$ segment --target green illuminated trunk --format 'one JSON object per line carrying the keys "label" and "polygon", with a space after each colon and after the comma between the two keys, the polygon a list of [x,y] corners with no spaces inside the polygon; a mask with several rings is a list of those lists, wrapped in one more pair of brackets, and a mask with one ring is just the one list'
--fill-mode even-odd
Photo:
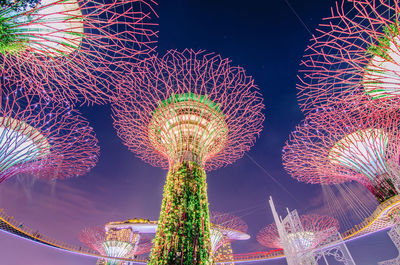
{"label": "green illuminated trunk", "polygon": [[398,193],[391,179],[389,178],[383,178],[383,180],[378,184],[372,186],[372,187],[368,189],[373,193],[377,200],[381,203],[387,200],[392,197],[396,196]]}
{"label": "green illuminated trunk", "polygon": [[27,41],[18,33],[18,29],[17,25],[13,22],[13,18],[18,10],[25,8],[29,6],[29,2],[20,0],[22,2],[18,5],[13,5],[3,2],[6,0],[0,0],[0,53],[5,55],[9,54],[14,54],[25,50]]}
{"label": "green illuminated trunk", "polygon": [[165,265],[180,264],[184,265],[201,264],[212,264],[211,255],[210,228],[208,204],[207,192],[206,175],[204,169],[195,162],[182,162],[171,169],[167,176],[157,231],[149,263],[151,265]]}

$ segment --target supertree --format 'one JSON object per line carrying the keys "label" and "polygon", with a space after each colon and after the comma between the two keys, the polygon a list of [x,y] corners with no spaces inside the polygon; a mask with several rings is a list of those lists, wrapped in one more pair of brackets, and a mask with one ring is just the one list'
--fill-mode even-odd
{"label": "supertree", "polygon": [[[133,219],[121,222],[112,222],[108,223],[104,226],[100,226],[84,229],[80,232],[79,237],[80,241],[89,247],[99,252],[101,255],[109,257],[130,258],[149,252],[152,246],[152,236],[150,233],[154,233],[156,225],[155,223],[148,220],[140,219]],[[114,265],[119,264],[124,264],[126,262],[114,259],[100,259],[98,264]]]}
{"label": "supertree", "polygon": [[154,56],[142,62],[120,86],[120,95],[113,108],[115,123],[119,135],[127,146],[141,158],[153,165],[169,169],[166,180],[158,227],[150,259],[149,264],[208,264],[212,263],[206,176],[205,170],[211,170],[231,163],[242,156],[254,143],[261,130],[264,117],[262,113],[263,105],[261,96],[251,77],[247,76],[241,67],[232,67],[229,60],[216,55],[188,50],[181,52],[171,50],[161,58]]}
{"label": "supertree", "polygon": [[246,240],[251,237],[246,233],[248,228],[246,223],[240,218],[233,215],[227,213],[215,212],[211,211],[210,213],[211,231],[210,229],[211,235],[210,234],[211,242],[211,249],[214,256],[219,248],[235,240]]}
{"label": "supertree", "polygon": [[[295,232],[295,233],[288,231],[288,239],[290,244],[294,246],[300,246],[299,249],[309,249],[317,247],[317,246],[333,233],[332,227],[339,229],[339,222],[334,218],[327,216],[323,216],[311,214],[312,215],[304,215],[300,217],[300,221],[303,227],[302,232]],[[256,237],[258,242],[262,245],[268,248],[275,249],[280,249],[283,247],[280,238],[277,228],[276,224],[273,223],[265,227],[258,233]],[[297,233],[301,233],[300,235]]]}
{"label": "supertree", "polygon": [[232,265],[236,264],[234,262],[235,260],[233,251],[231,246],[231,242],[228,241],[228,242],[223,243],[221,247],[213,254],[213,259],[216,260],[222,260],[226,261],[223,263],[226,265]]}
{"label": "supertree", "polygon": [[93,131],[86,120],[82,118],[78,112],[74,110],[66,103],[60,103],[16,91],[10,94],[0,93],[0,182],[18,174],[25,173],[44,178],[59,179],[82,175],[96,164],[99,151],[96,138]]}
{"label": "supertree", "polygon": [[27,90],[34,90],[57,100],[67,100],[73,102],[81,101],[89,103],[100,103],[108,101],[115,85],[115,80],[119,80],[125,71],[129,70],[130,64],[150,53],[154,48],[156,34],[154,30],[155,22],[151,19],[157,15],[153,12],[154,0],[0,0],[0,66],[1,82],[6,83],[12,90],[16,87],[23,87]]}
{"label": "supertree", "polygon": [[377,106],[383,107],[392,106],[400,107],[400,44],[399,25],[400,8],[398,0],[344,0],[341,5],[336,4],[336,8],[332,10],[332,15],[318,29],[317,35],[312,38],[301,64],[299,88],[299,99],[302,110],[307,112],[317,109],[328,102],[333,103],[343,97],[351,96],[358,101],[360,97],[372,102]]}
{"label": "supertree", "polygon": [[361,105],[355,104],[339,104],[325,108],[320,111],[308,115],[300,126],[297,126],[283,150],[283,164],[289,174],[300,181],[309,183],[332,184],[337,184],[345,182],[356,181],[368,188],[375,196],[381,202],[397,194],[394,184],[396,180],[396,171],[399,163],[400,139],[399,129],[400,123],[400,113],[397,109],[371,108],[367,105]]}

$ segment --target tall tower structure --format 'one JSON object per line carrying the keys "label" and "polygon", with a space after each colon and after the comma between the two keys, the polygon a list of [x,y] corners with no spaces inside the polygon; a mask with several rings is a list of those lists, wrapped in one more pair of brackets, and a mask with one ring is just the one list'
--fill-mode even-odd
{"label": "tall tower structure", "polygon": [[[326,256],[333,255],[337,261],[341,262],[346,265],[356,265],[352,257],[335,226],[319,231],[313,231],[311,232],[303,228],[302,223],[296,210],[290,212],[287,208],[288,215],[283,219],[277,213],[272,197],[270,197],[269,202],[272,211],[276,226],[279,235],[280,243],[283,249],[288,265],[316,265],[322,257],[326,264],[329,265]],[[341,255],[336,255],[339,251]]]}
{"label": "tall tower structure", "polygon": [[262,99],[252,78],[246,75],[243,68],[230,66],[230,61],[219,56],[188,50],[181,52],[171,50],[163,57],[159,58],[155,56],[143,61],[119,87],[121,92],[113,107],[115,123],[119,135],[127,146],[140,157],[151,164],[169,169],[166,181],[157,232],[149,263],[153,265],[172,264],[212,264],[210,233],[210,225],[207,194],[206,171],[231,163],[242,156],[254,143],[261,130],[264,117],[262,113],[263,106]]}

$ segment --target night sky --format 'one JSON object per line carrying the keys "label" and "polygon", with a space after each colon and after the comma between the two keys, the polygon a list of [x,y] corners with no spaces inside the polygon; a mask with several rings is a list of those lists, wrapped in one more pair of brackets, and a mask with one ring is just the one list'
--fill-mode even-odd
{"label": "night sky", "polygon": [[[298,66],[309,39],[323,18],[329,16],[333,0],[249,0],[245,1],[229,0],[161,0],[156,10],[159,15],[159,35],[158,52],[162,55],[168,49],[202,49],[230,58],[233,65],[240,65],[254,78],[264,97],[266,119],[263,132],[250,152],[232,165],[208,173],[208,189],[210,209],[222,212],[228,212],[241,217],[247,222],[252,240],[232,243],[235,253],[259,251],[266,250],[254,239],[261,228],[273,222],[272,214],[267,204],[268,196],[273,196],[280,214],[284,215],[285,208],[296,209],[301,213],[318,212],[322,195],[320,186],[300,183],[290,177],[283,169],[281,162],[281,151],[289,134],[303,117],[296,100],[296,86]],[[102,152],[97,166],[84,176],[55,183],[50,183],[29,178],[12,179],[0,185],[0,208],[4,208],[8,214],[45,234],[64,241],[79,244],[78,234],[81,229],[92,226],[103,225],[107,222],[135,218],[158,219],[166,171],[152,167],[139,159],[124,146],[114,130],[109,106],[80,107],[83,114],[88,118],[98,137]],[[86,265],[96,265],[96,258],[81,256],[49,248],[0,232],[0,243],[1,265]],[[397,251],[385,231],[347,243],[357,265],[370,265],[397,256]],[[253,264],[286,264],[284,259],[274,261],[260,262]]]}

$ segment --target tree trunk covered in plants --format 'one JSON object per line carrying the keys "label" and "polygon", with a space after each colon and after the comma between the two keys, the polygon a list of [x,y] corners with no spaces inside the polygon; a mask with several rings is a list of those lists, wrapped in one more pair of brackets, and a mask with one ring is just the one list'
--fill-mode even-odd
{"label": "tree trunk covered in plants", "polygon": [[380,183],[375,185],[368,189],[374,194],[374,195],[379,202],[381,203],[387,200],[392,197],[396,196],[398,194],[392,180],[389,178],[383,177]]}
{"label": "tree trunk covered in plants", "polygon": [[23,11],[27,9],[28,8],[33,8],[42,1],[40,0],[0,0],[0,7],[4,8],[7,7],[12,7],[13,10],[18,11]]}
{"label": "tree trunk covered in plants", "polygon": [[150,257],[149,265],[165,265],[180,264],[184,265],[201,264],[205,265],[212,264],[211,252],[210,227],[207,191],[206,174],[203,168],[194,162],[183,162],[171,168],[167,176],[157,231],[152,251]]}

